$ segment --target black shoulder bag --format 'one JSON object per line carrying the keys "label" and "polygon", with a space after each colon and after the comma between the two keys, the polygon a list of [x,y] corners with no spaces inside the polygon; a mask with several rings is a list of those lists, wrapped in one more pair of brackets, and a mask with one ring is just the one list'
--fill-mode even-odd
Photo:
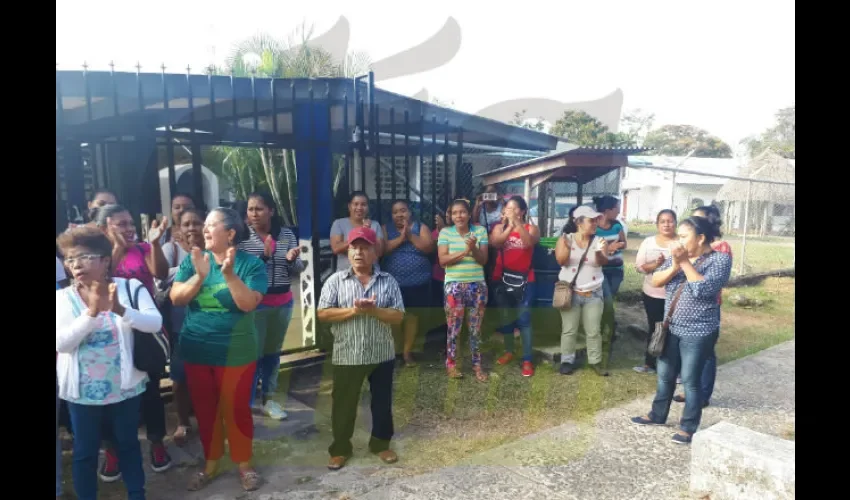
{"label": "black shoulder bag", "polygon": [[502,262],[502,275],[501,280],[497,283],[495,292],[498,305],[502,307],[516,307],[523,302],[527,287],[529,275],[533,266],[533,257],[528,269],[524,272],[510,270],[506,267],[505,260],[504,243],[500,249],[500,254]]}
{"label": "black shoulder bag", "polygon": [[[164,374],[169,360],[170,347],[170,343],[166,334],[161,330],[155,333],[140,332],[140,331],[133,329],[133,337],[134,341],[133,352],[133,361],[135,366],[138,370],[146,372],[150,374]],[[127,295],[130,299],[130,305],[132,309],[138,310],[138,300],[139,294],[144,285],[140,285],[131,293],[130,280],[126,278],[125,283]]]}

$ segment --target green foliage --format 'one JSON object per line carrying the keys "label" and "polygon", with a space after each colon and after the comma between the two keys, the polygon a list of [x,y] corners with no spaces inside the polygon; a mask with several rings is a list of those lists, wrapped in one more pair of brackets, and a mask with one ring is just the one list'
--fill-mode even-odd
{"label": "green foliage", "polygon": [[771,149],[781,156],[790,159],[795,159],[795,104],[789,107],[781,109],[776,113],[776,124],[757,137],[751,137],[743,140],[742,143],[747,147],[748,153],[751,157],[755,157],[766,149]]}
{"label": "green foliage", "polygon": [[571,143],[583,146],[627,147],[636,146],[635,142],[627,134],[611,132],[608,127],[584,111],[568,110],[551,128],[549,133],[564,138]]}
{"label": "green foliage", "polygon": [[665,125],[657,129],[652,130],[647,134],[643,146],[654,149],[653,154],[668,156],[686,156],[690,151],[695,150],[694,157],[732,158],[732,151],[730,146],[717,137],[700,128],[690,125]]}
{"label": "green foliage", "polygon": [[[313,28],[302,24],[287,40],[280,40],[268,34],[259,34],[236,43],[227,61],[225,68],[209,68],[214,73],[238,76],[250,76],[284,78],[352,77],[367,72],[371,64],[368,55],[360,52],[350,52],[337,61],[332,54],[313,43]],[[259,189],[270,191],[286,224],[291,225],[297,224],[296,204],[297,194],[297,177],[294,151],[268,148],[238,148],[219,146],[213,148],[206,156],[207,166],[231,185],[237,199],[245,199],[250,192]],[[339,185],[342,159],[335,156],[334,195]]]}
{"label": "green foliage", "polygon": [[546,132],[546,122],[541,118],[533,119],[526,117],[527,110],[524,109],[520,112],[515,112],[514,117],[509,123],[509,124],[520,127],[541,132]]}

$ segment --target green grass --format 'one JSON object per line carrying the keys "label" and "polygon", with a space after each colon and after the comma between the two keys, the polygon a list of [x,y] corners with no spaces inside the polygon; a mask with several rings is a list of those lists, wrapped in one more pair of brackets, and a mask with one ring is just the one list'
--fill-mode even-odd
{"label": "green grass", "polygon": [[[404,464],[424,470],[463,462],[480,453],[538,431],[569,421],[577,422],[584,433],[593,432],[593,418],[601,410],[621,405],[631,400],[651,394],[655,388],[655,378],[635,373],[631,368],[643,359],[643,342],[624,340],[630,351],[614,358],[610,377],[601,378],[584,369],[569,377],[560,376],[551,364],[538,365],[535,377],[521,378],[518,363],[499,367],[492,362],[501,352],[497,342],[484,342],[485,365],[492,370],[491,381],[481,384],[472,377],[467,349],[462,348],[459,358],[466,376],[463,380],[448,380],[441,364],[421,364],[416,368],[399,370],[396,379],[394,410],[397,438],[394,445],[404,457]],[[764,305],[756,309],[740,309],[728,301],[724,303],[722,334],[717,346],[718,359],[722,364],[794,338],[794,278],[768,278],[762,285],[723,292],[727,294],[740,293],[763,300]],[[256,445],[258,456],[280,463],[280,444],[259,441]],[[322,434],[315,437],[316,460],[325,461],[324,448],[328,445],[329,429],[321,422]],[[359,424],[354,445],[362,457],[369,431]],[[325,386],[318,410],[326,418],[330,410],[329,386]],[[535,330],[536,345],[559,330],[559,318],[546,329],[547,335]],[[584,439],[577,439],[574,452],[579,456]],[[358,458],[367,464],[370,458]],[[466,345],[465,338],[458,345]]]}

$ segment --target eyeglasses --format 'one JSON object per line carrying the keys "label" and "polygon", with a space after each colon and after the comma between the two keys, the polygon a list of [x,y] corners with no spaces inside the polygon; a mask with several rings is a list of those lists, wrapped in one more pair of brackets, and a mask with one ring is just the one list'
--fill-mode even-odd
{"label": "eyeglasses", "polygon": [[94,254],[83,254],[75,257],[66,257],[64,260],[65,266],[71,267],[75,265],[78,260],[82,264],[86,264],[102,258],[102,255]]}

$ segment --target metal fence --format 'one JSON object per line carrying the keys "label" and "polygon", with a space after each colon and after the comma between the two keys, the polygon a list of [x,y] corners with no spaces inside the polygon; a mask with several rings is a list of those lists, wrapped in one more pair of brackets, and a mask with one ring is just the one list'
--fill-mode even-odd
{"label": "metal fence", "polygon": [[629,243],[626,252],[625,280],[620,290],[626,294],[639,294],[644,277],[634,266],[637,251],[643,239],[656,234],[655,215],[662,209],[672,208],[680,219],[686,217],[698,206],[715,204],[721,212],[723,239],[731,245],[733,256],[733,277],[794,269],[795,263],[795,188],[794,161],[775,157],[767,159],[756,158],[742,168],[739,176],[716,174],[671,167],[649,166],[629,167],[638,170],[654,171],[665,184],[625,188],[621,189],[621,215],[627,227]]}

